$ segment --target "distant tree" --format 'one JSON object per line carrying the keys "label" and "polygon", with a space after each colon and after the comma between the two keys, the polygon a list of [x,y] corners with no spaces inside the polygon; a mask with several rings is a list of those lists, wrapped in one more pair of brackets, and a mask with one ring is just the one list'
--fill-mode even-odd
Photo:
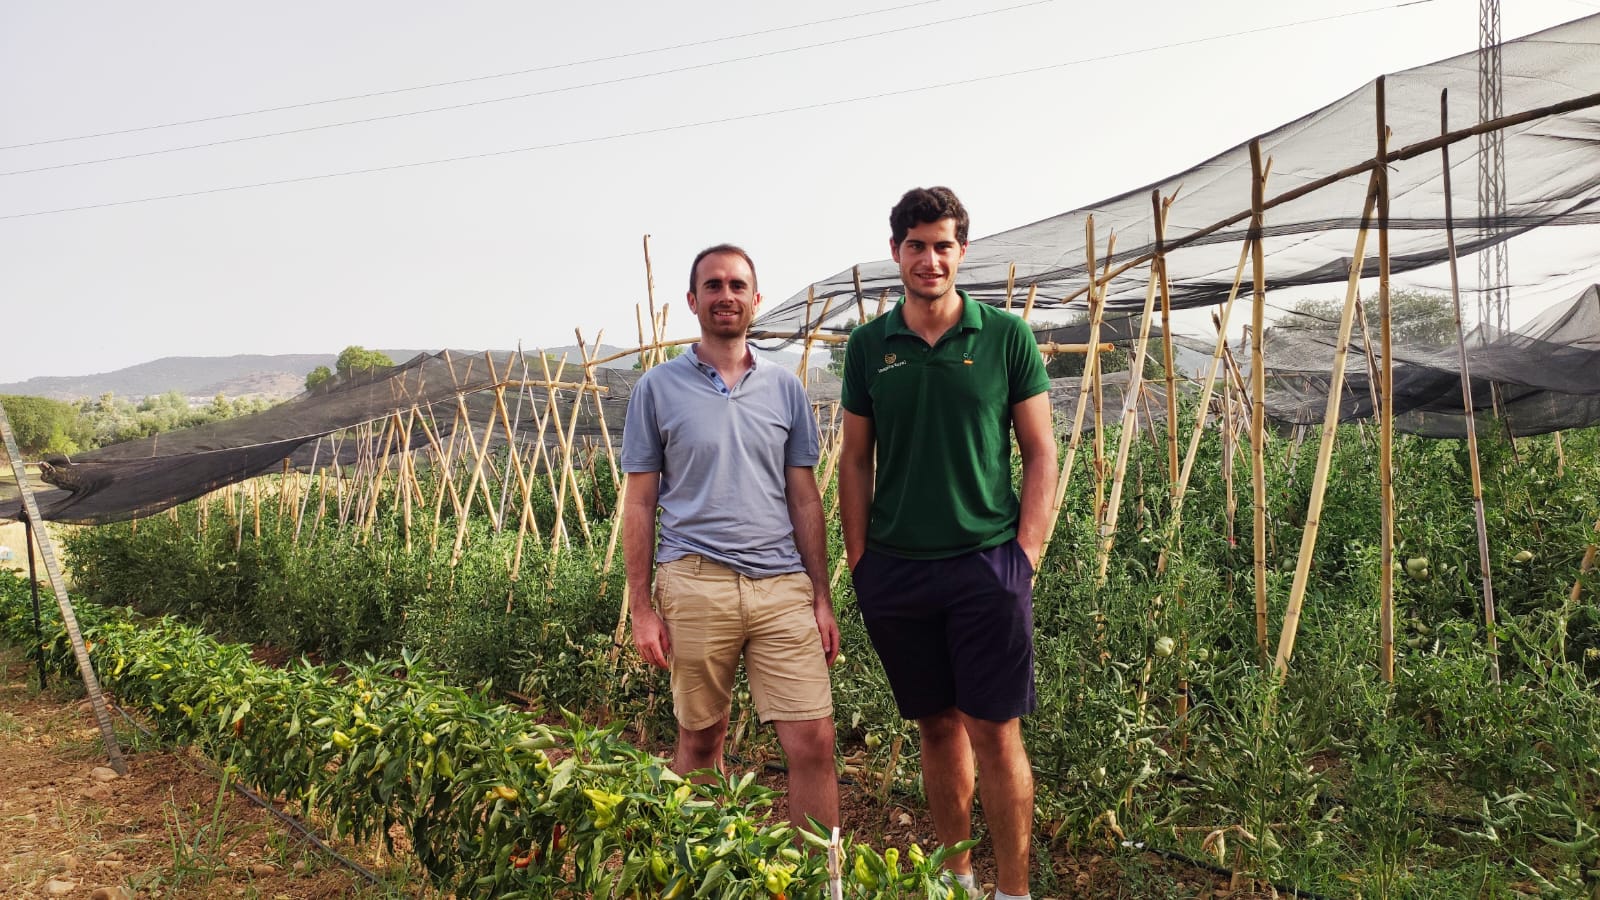
{"label": "distant tree", "polygon": [[332,370],[326,365],[319,365],[306,376],[305,383],[306,390],[313,390],[333,378],[334,374]]}
{"label": "distant tree", "polygon": [[0,397],[0,401],[12,426],[20,451],[26,456],[35,458],[55,454],[69,455],[80,451],[92,437],[80,419],[78,408],[73,404],[40,397],[5,395]]}
{"label": "distant tree", "polygon": [[[666,361],[679,357],[684,351],[686,345],[674,345],[662,348],[661,361]],[[643,359],[642,354],[636,358],[632,368],[635,370],[641,370],[643,366]]]}
{"label": "distant tree", "polygon": [[[1452,344],[1455,339],[1454,305],[1449,296],[1439,293],[1401,289],[1390,292],[1391,334],[1393,342],[1412,346],[1441,347]],[[1290,315],[1278,321],[1274,328],[1325,334],[1330,345],[1336,334],[1343,307],[1343,300],[1308,299],[1297,303],[1290,311]],[[1375,345],[1379,338],[1381,305],[1375,295],[1362,300],[1369,335]],[[1353,339],[1360,340],[1360,327],[1359,323],[1353,325]]]}
{"label": "distant tree", "polygon": [[369,371],[380,368],[392,367],[395,363],[389,356],[379,351],[370,351],[358,345],[349,345],[338,355],[334,369],[341,378],[349,378],[352,374]]}
{"label": "distant tree", "polygon": [[[829,362],[826,368],[831,373],[842,377],[844,369],[846,347],[846,343],[834,343],[829,345]],[[853,317],[847,320],[844,324],[843,330],[846,335],[850,333],[861,323]]]}

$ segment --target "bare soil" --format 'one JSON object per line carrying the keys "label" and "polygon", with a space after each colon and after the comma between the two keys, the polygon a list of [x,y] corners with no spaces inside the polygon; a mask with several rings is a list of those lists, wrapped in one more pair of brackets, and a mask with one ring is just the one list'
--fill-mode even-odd
{"label": "bare soil", "polygon": [[[13,649],[0,656],[0,896],[11,898],[58,897],[282,898],[292,900],[383,895],[239,793],[221,789],[215,769],[190,750],[140,749],[134,729],[119,726],[129,774],[102,783],[90,773],[107,758],[94,718],[77,685],[56,683],[40,693],[36,673]],[[359,848],[339,847],[340,852],[360,859],[370,869],[384,869],[385,863]]]}

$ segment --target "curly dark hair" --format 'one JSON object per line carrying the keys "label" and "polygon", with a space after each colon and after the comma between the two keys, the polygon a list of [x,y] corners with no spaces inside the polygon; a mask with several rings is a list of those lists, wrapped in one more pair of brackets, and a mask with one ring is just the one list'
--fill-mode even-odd
{"label": "curly dark hair", "polygon": [[957,241],[964,245],[968,242],[969,218],[967,212],[953,191],[947,187],[937,186],[929,188],[914,188],[904,194],[891,211],[890,220],[893,241],[896,246],[903,242],[909,230],[919,225],[936,222],[946,218],[955,219]]}

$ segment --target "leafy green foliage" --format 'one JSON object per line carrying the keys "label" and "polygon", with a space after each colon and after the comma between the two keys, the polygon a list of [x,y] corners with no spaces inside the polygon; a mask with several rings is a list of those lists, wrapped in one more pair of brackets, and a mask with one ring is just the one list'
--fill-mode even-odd
{"label": "leafy green foliage", "polygon": [[[527,715],[449,685],[420,658],[371,659],[340,674],[305,662],[277,670],[252,662],[247,646],[224,644],[169,619],[143,625],[88,603],[78,611],[106,688],[147,713],[163,737],[196,745],[236,776],[266,794],[327,818],[336,836],[383,840],[393,852],[391,828],[402,827],[428,876],[462,896],[541,898],[566,893],[587,896],[823,897],[827,886],[826,854],[797,850],[794,829],[770,817],[771,791],[754,784],[754,773],[689,783],[656,759],[617,739],[618,726],[590,729],[568,714],[564,728],[538,723]],[[938,875],[949,850],[883,849],[846,841],[845,895],[854,898],[957,897]],[[0,638],[34,644],[20,580],[0,574]],[[58,675],[75,666],[64,630],[55,621],[41,651]],[[214,842],[180,843],[204,856],[221,852],[220,832]],[[814,850],[827,839],[808,833],[799,837]]]}
{"label": "leafy green foliage", "polygon": [[334,371],[342,378],[347,378],[354,374],[366,372],[381,368],[391,367],[396,364],[388,355],[376,350],[368,350],[358,345],[349,345],[337,357]]}
{"label": "leafy green foliage", "polygon": [[[1209,859],[1255,880],[1291,884],[1331,897],[1500,896],[1532,884],[1551,896],[1581,896],[1595,883],[1600,777],[1600,616],[1594,579],[1577,571],[1600,513],[1600,433],[1567,434],[1560,466],[1551,438],[1507,442],[1490,426],[1481,441],[1502,684],[1491,685],[1468,468],[1460,442],[1400,439],[1396,449],[1398,559],[1429,557],[1429,578],[1397,577],[1395,681],[1378,678],[1379,576],[1377,466],[1370,429],[1341,427],[1289,675],[1280,685],[1256,643],[1248,448],[1238,448],[1230,478],[1218,434],[1206,434],[1177,529],[1167,508],[1167,446],[1138,437],[1129,464],[1122,517],[1103,584],[1098,578],[1094,472],[1084,451],[1034,591],[1039,710],[1025,721],[1025,738],[1038,775],[1040,837],[1070,849],[1113,855],[1140,871],[1124,840]],[[297,538],[291,512],[264,498],[260,536],[214,501],[203,528],[199,505],[137,524],[74,531],[68,553],[80,591],[332,659],[424,652],[451,685],[516,688],[547,707],[581,708],[590,719],[670,728],[666,678],[613,646],[622,582],[620,567],[604,574],[615,500],[613,475],[600,465],[578,477],[591,516],[586,540],[568,510],[567,527],[577,541],[555,558],[529,541],[516,568],[514,522],[474,495],[458,514],[425,470],[424,495],[441,499],[442,538],[431,542],[432,520],[407,526],[388,492],[369,531],[336,528],[337,509],[316,517],[314,497]],[[920,752],[915,728],[899,719],[844,577],[835,591],[845,654],[832,673],[839,733],[869,784],[915,791]],[[1267,436],[1267,645],[1277,644],[1315,467],[1316,431],[1303,438]],[[546,542],[554,523],[554,501],[540,486],[532,508]],[[613,873],[652,864],[615,849]],[[452,560],[452,540],[460,524],[468,529],[462,556]]]}
{"label": "leafy green foliage", "polygon": [[0,402],[13,429],[20,450],[25,456],[37,458],[47,455],[69,455],[84,449],[84,445],[93,441],[93,436],[72,404],[46,398],[10,395],[0,395]]}

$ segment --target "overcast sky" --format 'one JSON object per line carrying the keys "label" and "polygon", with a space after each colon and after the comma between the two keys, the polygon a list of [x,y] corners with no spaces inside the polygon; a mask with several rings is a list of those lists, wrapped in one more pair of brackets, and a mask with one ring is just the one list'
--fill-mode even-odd
{"label": "overcast sky", "polygon": [[[691,255],[711,242],[741,242],[755,256],[763,297],[773,306],[818,278],[887,254],[887,209],[910,185],[951,185],[972,211],[974,237],[1024,224],[1158,179],[1342,96],[1374,77],[1476,48],[1478,0],[1322,0],[1165,0],[1105,5],[1053,0],[953,0],[779,3],[285,2],[243,5],[202,2],[72,3],[14,1],[0,9],[0,382],[105,371],[169,355],[336,352],[346,346],[500,348],[569,345],[575,327],[615,345],[637,344],[635,307],[647,298],[642,236],[650,234],[658,303],[672,304],[669,333],[694,333],[683,299]],[[1508,0],[1502,13],[1505,39],[1600,11],[1600,0]]]}

